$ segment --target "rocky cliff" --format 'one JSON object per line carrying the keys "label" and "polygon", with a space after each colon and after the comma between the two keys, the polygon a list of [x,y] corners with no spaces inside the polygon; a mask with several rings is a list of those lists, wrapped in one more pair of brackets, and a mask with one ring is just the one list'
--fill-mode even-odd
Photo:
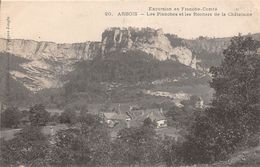
{"label": "rocky cliff", "polygon": [[[107,28],[102,34],[102,40],[99,42],[90,42],[66,44],[59,44],[52,42],[39,42],[31,40],[16,39],[12,39],[10,43],[10,52],[29,61],[20,64],[23,70],[15,71],[11,71],[12,77],[21,82],[30,90],[35,91],[45,88],[50,88],[60,86],[60,77],[73,69],[72,64],[81,60],[90,60],[98,56],[106,56],[108,52],[115,51],[125,52],[131,50],[140,50],[145,52],[156,59],[163,61],[169,59],[173,60],[198,71],[198,72],[206,74],[208,70],[212,65],[216,65],[222,61],[222,51],[227,45],[230,38],[200,38],[193,40],[182,39],[175,35],[163,33],[162,29],[140,28]],[[0,52],[6,51],[7,39],[0,39]],[[255,39],[260,39],[260,34],[254,34]]]}
{"label": "rocky cliff", "polygon": [[[173,59],[183,64],[196,69],[197,67],[197,59],[187,47],[172,47],[170,42],[161,29],[156,30],[149,28],[138,29],[129,27],[131,28],[114,28],[106,29],[102,35],[102,42],[91,42],[67,44],[59,44],[52,42],[39,42],[31,40],[15,39],[11,40],[10,44],[10,52],[19,57],[25,58],[30,61],[19,65],[24,69],[20,71],[12,71],[11,73],[13,78],[22,82],[29,90],[35,91],[46,88],[56,87],[60,85],[59,80],[60,76],[72,70],[72,64],[77,61],[82,60],[89,60],[99,55],[105,55],[109,52],[119,50],[123,52],[127,50],[141,50],[149,54],[155,58],[162,61],[169,59]],[[0,39],[0,51],[6,51],[7,39]]]}
{"label": "rocky cliff", "polygon": [[[63,43],[65,44],[59,44],[52,42],[39,42],[31,40],[16,39],[12,39],[10,43],[10,52],[17,55],[30,60],[41,59],[58,60],[56,61],[63,59],[78,59],[76,60],[83,59],[91,59],[95,56],[99,54],[100,42],[95,42],[75,43],[69,44]],[[6,39],[0,39],[0,51],[4,51],[6,48],[7,43]]]}
{"label": "rocky cliff", "polygon": [[[23,58],[30,61],[20,64],[23,70],[17,71],[11,71],[12,77],[20,81],[29,89],[33,91],[37,91],[44,88],[48,88],[55,87],[59,86],[59,77],[64,74],[72,70],[72,64],[77,61],[81,60],[85,60],[92,59],[96,56],[100,54],[100,42],[87,42],[83,43],[63,44],[59,44],[51,42],[39,42],[31,40],[25,40],[13,39],[9,44],[10,52],[15,55]],[[7,39],[0,39],[0,51],[6,51]]]}
{"label": "rocky cliff", "polygon": [[106,29],[102,35],[102,53],[104,54],[107,52],[118,50],[124,51],[127,50],[141,50],[149,54],[155,58],[159,60],[163,60],[172,59],[178,61],[183,64],[191,67],[197,69],[197,59],[187,47],[181,46],[173,47],[170,42],[161,29],[156,30],[149,28],[133,28],[112,28]]}

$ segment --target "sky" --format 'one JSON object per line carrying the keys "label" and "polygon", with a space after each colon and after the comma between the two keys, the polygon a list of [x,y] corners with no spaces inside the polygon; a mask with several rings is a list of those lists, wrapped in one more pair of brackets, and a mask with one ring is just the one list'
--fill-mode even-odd
{"label": "sky", "polygon": [[[61,43],[69,43],[91,41],[100,41],[102,33],[106,28],[113,27],[141,27],[162,28],[165,33],[172,33],[184,38],[195,38],[199,36],[218,37],[227,37],[236,35],[240,33],[244,34],[260,32],[260,0],[247,0],[239,1],[235,0],[229,1],[228,0],[222,1],[213,0],[207,1],[197,1],[193,0],[185,1],[142,1],[127,1],[123,0],[119,1],[69,1],[41,1],[35,2],[23,0],[23,1],[2,0],[0,14],[0,38],[6,38],[7,34],[6,25],[7,27],[7,17],[10,17],[10,34],[11,38],[26,39],[31,39],[39,41],[51,41]],[[209,17],[203,16],[199,17],[161,16],[146,16],[149,7],[166,7],[177,8],[186,7],[190,8],[197,7],[217,8],[217,12],[236,12],[253,13],[253,16],[243,16]],[[146,15],[130,16],[117,16],[118,12],[134,12],[143,13]],[[111,12],[114,16],[105,16],[105,12]]]}

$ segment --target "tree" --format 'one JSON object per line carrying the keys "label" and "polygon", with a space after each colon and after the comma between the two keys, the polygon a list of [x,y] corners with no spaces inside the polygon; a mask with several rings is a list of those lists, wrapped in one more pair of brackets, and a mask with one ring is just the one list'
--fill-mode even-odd
{"label": "tree", "polygon": [[59,120],[60,116],[59,113],[53,113],[55,114],[51,115],[49,121],[53,123],[51,124],[56,124],[60,122],[60,118]]}
{"label": "tree", "polygon": [[161,148],[160,152],[162,161],[166,163],[166,166],[180,166],[182,162],[181,161],[182,157],[181,156],[180,151],[182,147],[181,143],[177,142],[174,140],[166,136],[166,137],[161,143]]}
{"label": "tree", "polygon": [[160,160],[160,153],[158,152],[159,148],[159,141],[152,126],[145,124],[144,126],[140,127],[136,127],[126,128],[119,131],[117,139],[114,142],[113,160],[115,160],[117,164],[122,165],[133,165],[138,164],[139,166],[144,164],[149,165],[153,165],[159,162]]}
{"label": "tree", "polygon": [[194,121],[195,115],[199,114],[201,109],[200,108],[196,108],[196,105],[195,105],[197,101],[193,100],[193,96],[190,96],[192,97],[188,100],[184,100],[181,102],[183,105],[182,107],[174,106],[172,106],[166,114],[166,115],[168,119],[168,123],[170,126],[179,127],[186,131],[186,130],[190,128],[190,127]]}
{"label": "tree", "polygon": [[109,165],[110,161],[110,138],[108,130],[105,124],[101,124],[101,119],[97,116],[85,113],[81,114],[77,127],[72,128],[58,132],[55,136],[55,144],[53,148],[53,153],[51,165],[63,166],[67,165],[72,166],[105,166]]}
{"label": "tree", "polygon": [[19,121],[21,117],[21,113],[20,112],[17,108],[11,107],[8,108],[1,113],[1,127],[6,128],[17,128],[19,124]]}
{"label": "tree", "polygon": [[50,116],[50,113],[48,113],[44,106],[40,104],[38,105],[36,105],[30,108],[29,113],[29,119],[31,123],[32,126],[45,126],[49,120]]}
{"label": "tree", "polygon": [[59,119],[60,123],[71,124],[73,124],[77,122],[77,118],[76,113],[75,111],[67,110],[64,111],[64,113],[63,111],[59,117]]}
{"label": "tree", "polygon": [[237,36],[232,39],[230,45],[224,52],[225,59],[219,67],[215,67],[211,68],[211,72],[213,76],[212,82],[210,84],[211,87],[215,89],[216,92],[212,104],[212,108],[217,111],[208,114],[217,118],[219,124],[223,123],[230,126],[236,125],[236,128],[240,128],[244,132],[248,131],[248,133],[254,132],[259,130],[260,117],[259,108],[260,86],[259,88],[260,75],[259,77],[260,67],[260,57],[258,53],[257,55],[257,50],[260,46],[260,42],[254,40],[250,37]]}
{"label": "tree", "polygon": [[216,90],[210,107],[197,117],[195,122],[192,126],[187,142],[184,143],[183,154],[185,161],[189,163],[206,163],[225,159],[230,153],[234,152],[241,142],[249,136],[259,131],[260,124],[259,101],[259,81],[260,57],[257,53],[257,50],[260,46],[259,42],[255,41],[250,37],[237,36],[231,39],[231,44],[223,53],[225,58],[219,67],[212,67],[210,71],[212,74],[212,79],[210,86]]}
{"label": "tree", "polygon": [[148,116],[143,122],[143,126],[147,127],[151,127],[152,128],[156,127],[156,123],[152,121]]}
{"label": "tree", "polygon": [[36,167],[39,166],[45,166],[47,165],[45,159],[46,156],[48,152],[48,141],[46,137],[41,133],[41,129],[37,127],[29,126],[22,129],[17,135],[16,133],[15,138],[12,139],[7,141],[2,140],[1,142],[0,149],[1,149],[0,156],[1,164],[5,164],[7,166],[18,166],[20,165]]}

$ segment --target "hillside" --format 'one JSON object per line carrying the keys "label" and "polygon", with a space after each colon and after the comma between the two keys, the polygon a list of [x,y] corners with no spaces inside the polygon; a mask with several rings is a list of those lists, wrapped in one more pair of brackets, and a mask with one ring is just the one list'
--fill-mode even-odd
{"label": "hillside", "polygon": [[[59,44],[52,42],[39,42],[31,40],[17,39],[11,39],[10,52],[16,57],[24,60],[15,66],[16,68],[11,69],[11,73],[12,79],[30,91],[34,92],[40,92],[45,89],[54,89],[62,87],[67,81],[66,75],[75,75],[73,80],[85,80],[84,75],[77,75],[75,70],[79,65],[91,71],[85,74],[97,74],[93,77],[98,80],[93,83],[102,82],[109,85],[116,84],[127,81],[127,87],[129,87],[129,81],[134,82],[146,82],[145,92],[149,91],[151,96],[165,97],[166,93],[169,98],[173,94],[184,93],[187,97],[195,93],[209,102],[212,92],[206,84],[210,78],[208,72],[210,67],[218,65],[223,60],[222,50],[228,45],[230,38],[214,38],[200,37],[196,39],[184,39],[172,34],[165,34],[161,28],[157,30],[150,28],[107,28],[102,34],[102,40],[99,42],[90,42],[67,44]],[[6,39],[0,39],[0,52],[6,51]],[[252,34],[253,38],[260,40],[260,34]],[[97,88],[100,90],[104,89],[103,95],[108,86],[102,86]],[[138,67],[147,64],[143,69]],[[123,91],[123,88],[116,91],[118,92]],[[136,55],[140,54],[143,59]],[[126,53],[130,55],[125,57]]]}
{"label": "hillside", "polygon": [[[154,58],[145,52],[131,50],[126,52],[114,51],[104,54],[104,58],[97,58],[92,60],[79,62],[75,66],[75,70],[68,74],[66,78],[68,82],[65,85],[65,90],[68,95],[72,95],[74,93],[86,93],[93,99],[98,96],[105,98],[110,94],[111,98],[117,103],[120,97],[122,101],[127,94],[131,94],[129,101],[132,101],[136,99],[141,95],[140,92],[146,92],[151,89],[159,91],[158,84],[162,85],[165,82],[177,82],[184,84],[182,80],[177,80],[180,78],[184,78],[188,82],[194,81],[201,76],[196,70],[173,60],[160,61]],[[116,93],[120,93],[125,92],[123,96],[121,96]],[[170,80],[163,81],[166,77]],[[131,89],[129,90],[124,92],[124,89]],[[175,79],[171,81],[170,78]],[[203,81],[200,83],[205,84]],[[162,80],[162,83],[158,82]],[[89,99],[85,97],[84,99]]]}
{"label": "hillside", "polygon": [[[38,91],[45,88],[51,88],[59,86],[59,80],[62,75],[72,70],[71,65],[75,62],[82,60],[91,59],[99,54],[100,42],[91,42],[68,44],[57,44],[53,42],[39,42],[31,40],[15,39],[11,41],[10,53],[29,61],[25,63],[20,64],[21,70],[15,70],[11,71],[13,78],[23,83],[25,87],[32,91]],[[6,45],[7,43],[6,39],[0,39],[0,52],[6,50]]]}
{"label": "hillside", "polygon": [[[31,93],[22,83],[18,81],[11,77],[10,78],[9,82],[10,88],[10,95],[9,95],[11,100],[15,105],[19,103],[15,103],[21,99],[25,99],[30,97]],[[5,53],[0,53],[0,98],[1,96],[0,101],[4,101],[6,99],[4,99],[6,91],[7,90],[5,90],[7,82],[6,84],[7,70],[6,72],[7,66],[7,54]],[[24,70],[19,66],[23,63],[26,63],[27,61],[26,59],[12,55],[10,55],[10,67],[9,67],[11,71],[20,71]]]}

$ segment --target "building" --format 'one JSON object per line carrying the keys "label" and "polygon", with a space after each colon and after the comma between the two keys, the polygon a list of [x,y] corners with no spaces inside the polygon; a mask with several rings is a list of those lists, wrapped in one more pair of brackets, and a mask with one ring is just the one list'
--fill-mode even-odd
{"label": "building", "polygon": [[147,111],[149,111],[147,117],[151,119],[152,122],[155,122],[157,128],[167,127],[165,126],[167,126],[167,122],[166,118],[163,113],[163,112],[161,108],[159,109],[152,109]]}
{"label": "building", "polygon": [[125,113],[109,112],[105,112],[101,114],[101,116],[104,120],[109,126],[110,127],[116,127],[116,126],[120,128],[129,127],[128,122],[132,119]]}
{"label": "building", "polygon": [[167,121],[162,109],[144,109],[138,106],[131,105],[127,107],[126,105],[122,106],[119,103],[117,108],[114,107],[111,111],[107,112],[103,112],[99,114],[107,124],[112,128],[116,127],[120,128],[127,127],[137,127],[142,126],[145,119],[149,118],[156,124],[156,128],[160,128],[168,126],[167,125]]}
{"label": "building", "polygon": [[166,117],[165,117],[163,112],[162,109],[147,109],[145,110],[142,109],[138,110],[131,110],[126,113],[131,117],[130,126],[141,126],[146,118],[150,118],[152,122],[154,122],[156,124],[156,128],[160,128],[165,127],[167,126],[167,122]]}

